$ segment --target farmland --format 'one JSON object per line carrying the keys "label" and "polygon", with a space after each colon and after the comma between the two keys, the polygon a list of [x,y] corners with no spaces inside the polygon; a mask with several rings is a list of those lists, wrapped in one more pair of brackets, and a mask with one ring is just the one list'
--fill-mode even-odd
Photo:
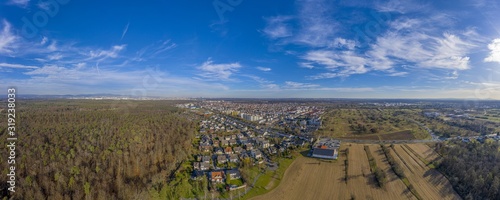
{"label": "farmland", "polygon": [[387,109],[377,109],[372,108],[368,109],[333,109],[327,112],[324,116],[324,126],[316,133],[319,135],[334,137],[341,137],[361,139],[377,140],[385,137],[388,139],[395,139],[399,138],[404,139],[411,139],[415,138],[419,139],[423,139],[429,136],[426,131],[413,121],[407,119],[407,116],[418,115],[420,111],[419,110]]}
{"label": "farmland", "polygon": [[377,134],[373,134],[356,136],[340,137],[343,139],[349,139],[368,140],[407,140],[416,139],[414,135],[411,130],[407,130],[403,131],[399,131],[391,133]]}
{"label": "farmland", "polygon": [[[394,173],[380,145],[342,144],[338,161],[327,161],[301,156],[296,159],[287,170],[279,186],[264,195],[253,198],[257,200],[264,199],[420,199],[460,199],[460,197],[455,193],[447,179],[437,171],[426,165],[419,157],[426,160],[432,160],[439,156],[425,144],[395,145],[390,153],[401,166],[407,178],[404,181]],[[381,187],[377,182],[363,146],[367,146],[374,161],[375,167],[385,173],[385,183]],[[349,149],[346,158],[345,149]],[[346,163],[347,165],[347,181],[346,178]],[[414,188],[413,193],[409,188]]]}

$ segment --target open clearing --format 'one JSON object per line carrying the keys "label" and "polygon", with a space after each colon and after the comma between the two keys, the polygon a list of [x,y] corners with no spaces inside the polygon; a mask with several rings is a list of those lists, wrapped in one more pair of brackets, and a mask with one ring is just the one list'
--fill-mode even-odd
{"label": "open clearing", "polygon": [[[353,198],[358,199],[417,199],[396,175],[392,170],[386,158],[379,145],[368,145],[372,155],[375,159],[378,167],[386,173],[387,177],[387,181],[384,187],[380,188],[375,180],[373,173],[370,172],[370,168],[366,153],[363,148],[364,144],[344,144],[340,147],[339,160],[330,162],[307,157],[299,156],[290,166],[286,171],[278,187],[264,195],[251,198],[255,200],[278,199],[349,199]],[[391,153],[404,169],[404,171],[410,182],[423,199],[460,199],[460,197],[455,193],[447,179],[437,171],[428,167],[416,156],[402,145],[395,145],[396,152],[405,160],[406,166],[392,150]],[[423,144],[413,144],[409,146],[422,157],[431,160],[439,156],[427,146]],[[348,179],[346,184],[345,180],[345,158],[344,150],[349,147],[348,162]]]}

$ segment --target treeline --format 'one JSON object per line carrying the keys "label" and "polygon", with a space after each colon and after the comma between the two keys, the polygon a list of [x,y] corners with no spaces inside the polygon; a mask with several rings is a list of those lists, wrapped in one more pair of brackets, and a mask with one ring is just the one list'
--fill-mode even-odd
{"label": "treeline", "polygon": [[482,144],[473,142],[471,143],[466,143],[458,142],[451,145],[446,145],[440,144],[436,145],[436,149],[443,157],[437,168],[447,176],[457,193],[465,199],[500,199],[500,147],[499,143],[489,142]]}
{"label": "treeline", "polygon": [[371,153],[369,146],[364,146],[364,149],[367,155],[369,162],[371,172],[374,173],[375,177],[375,179],[380,187],[384,187],[386,182],[387,181],[385,172],[379,168],[378,168],[375,160]]}
{"label": "treeline", "polygon": [[[15,192],[14,199],[149,199],[148,191],[152,188],[162,188],[182,161],[192,153],[191,140],[195,133],[197,125],[196,117],[172,106],[173,102],[167,101],[106,101],[61,100],[57,101],[32,101],[18,104],[17,109],[18,154],[16,160],[17,186],[21,192]],[[2,173],[7,173],[6,158],[2,156],[0,160]],[[1,185],[2,195],[7,195],[5,185]],[[0,182],[5,184],[7,176],[0,176]],[[2,132],[0,137],[6,142],[6,133]],[[6,148],[1,148],[2,155],[7,155]]]}
{"label": "treeline", "polygon": [[416,198],[420,200],[422,198],[416,190],[414,186],[410,183],[404,172],[403,168],[401,166],[392,155],[391,153],[391,149],[394,149],[394,143],[389,146],[392,147],[388,149],[385,145],[381,145],[382,150],[386,156],[387,160],[395,174],[399,177],[408,189]]}

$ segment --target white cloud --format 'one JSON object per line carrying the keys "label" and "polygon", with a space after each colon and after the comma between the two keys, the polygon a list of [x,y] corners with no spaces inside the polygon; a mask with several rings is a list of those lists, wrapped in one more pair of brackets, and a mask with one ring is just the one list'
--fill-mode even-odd
{"label": "white cloud", "polygon": [[241,66],[240,64],[236,62],[237,63],[216,64],[209,58],[209,59],[200,66],[198,68],[201,72],[200,76],[207,79],[214,80],[230,80],[231,75],[238,71],[238,69],[242,67]]}
{"label": "white cloud", "polygon": [[337,23],[330,17],[332,12],[332,6],[330,1],[326,0],[298,0],[299,10],[299,18],[300,30],[298,33],[296,38],[294,39],[296,43],[299,43],[314,47],[321,47],[328,46],[332,38],[335,33],[335,28]]}
{"label": "white cloud", "polygon": [[267,24],[263,31],[265,35],[272,39],[280,39],[279,44],[298,44],[313,47],[325,47],[330,45],[337,25],[336,21],[331,17],[332,9],[332,2],[325,0],[298,0],[297,4],[299,12],[294,16],[278,16],[265,18]]}
{"label": "white cloud", "polygon": [[301,62],[300,64],[299,62],[299,66],[303,68],[311,69],[315,68],[312,64],[312,63],[305,62]]}
{"label": "white cloud", "polygon": [[0,63],[0,67],[10,68],[25,69],[36,69],[39,67],[27,65],[17,64],[4,63]]}
{"label": "white cloud", "polygon": [[142,48],[138,51],[136,53],[137,55],[131,60],[138,61],[144,61],[150,59],[157,58],[157,56],[161,55],[165,52],[178,46],[177,45],[176,43],[171,42],[171,40],[161,40],[154,42],[154,43]]}
{"label": "white cloud", "polygon": [[125,45],[114,45],[108,50],[91,50],[89,53],[90,59],[96,59],[100,61],[101,61],[107,58],[117,58],[119,53],[120,52],[127,46]]}
{"label": "white cloud", "polygon": [[305,83],[302,83],[290,81],[286,81],[284,87],[284,88],[291,89],[297,89],[312,88],[316,88],[320,86],[316,84]]}
{"label": "white cloud", "polygon": [[60,53],[54,53],[56,54],[52,54],[47,57],[49,60],[59,60],[63,58],[63,55]]}
{"label": "white cloud", "polygon": [[46,44],[48,40],[48,38],[47,37],[43,37],[41,42],[39,43],[42,45]]}
{"label": "white cloud", "polygon": [[29,4],[30,0],[9,0],[8,3],[9,4],[18,6],[22,7],[26,7]]}
{"label": "white cloud", "polygon": [[425,3],[421,1],[415,1],[411,0],[407,1],[389,0],[390,1],[384,0],[380,0],[382,1],[374,1],[375,7],[379,12],[395,12],[403,14],[409,13],[415,11],[428,10],[430,10],[426,8],[429,6]]}
{"label": "white cloud", "polygon": [[[461,37],[457,35],[449,33],[445,33],[436,36],[424,33],[413,31],[422,22],[412,22],[408,26],[408,20],[400,20],[401,23],[392,23],[393,28],[386,33],[379,36],[374,43],[369,45],[369,48],[365,51],[356,51],[349,48],[339,49],[335,49],[311,50],[301,57],[309,63],[315,63],[324,66],[329,72],[309,77],[315,79],[342,77],[346,77],[355,74],[362,74],[371,71],[379,71],[386,72],[388,76],[404,76],[409,72],[397,72],[395,69],[403,65],[413,65],[417,67],[428,69],[440,69],[457,71],[470,69],[469,62],[470,59],[468,55],[477,45],[465,36]],[[346,45],[353,44],[341,38],[337,38],[334,43],[338,45]],[[449,78],[457,77],[459,75],[454,75]],[[494,44],[489,46],[494,49]]]}
{"label": "white cloud", "polygon": [[490,51],[490,52],[489,56],[484,59],[485,62],[496,62],[500,63],[500,38],[496,38],[498,39],[494,39],[489,45],[488,43],[488,48]]}
{"label": "white cloud", "polygon": [[263,78],[253,75],[243,75],[250,78],[257,82],[258,82],[260,87],[266,89],[270,89],[275,90],[280,89],[280,86],[276,84],[272,81],[267,80]]}
{"label": "white cloud", "polygon": [[353,50],[356,46],[356,42],[352,40],[341,38],[335,38],[335,40],[333,42],[331,47],[336,48],[346,48],[350,50]]}
{"label": "white cloud", "polygon": [[318,79],[340,77],[347,77],[353,74],[362,74],[371,70],[366,67],[368,60],[360,55],[357,55],[352,51],[335,52],[326,50],[319,50],[315,51],[311,51],[306,54],[303,59],[322,65],[328,70],[333,72],[323,73],[313,76],[309,77],[313,79]]}
{"label": "white cloud", "polygon": [[122,33],[120,41],[121,40],[122,40],[128,31],[128,30],[130,23],[127,23],[127,24],[124,29]]}
{"label": "white cloud", "polygon": [[387,75],[389,76],[404,76],[408,75],[408,72],[393,72],[389,74]]}
{"label": "white cloud", "polygon": [[272,70],[271,68],[263,67],[256,67],[257,69],[261,71],[268,72]]}
{"label": "white cloud", "polygon": [[267,22],[267,26],[262,30],[264,34],[265,34],[272,39],[276,39],[281,38],[288,37],[292,36],[292,30],[290,26],[286,23],[292,19],[292,17],[288,16],[276,16],[274,17],[265,18],[266,22]]}
{"label": "white cloud", "polygon": [[11,32],[11,25],[8,21],[4,20],[2,20],[3,27],[0,32],[0,54],[8,54],[13,53],[13,52],[17,45],[16,42],[18,40],[18,36]]}

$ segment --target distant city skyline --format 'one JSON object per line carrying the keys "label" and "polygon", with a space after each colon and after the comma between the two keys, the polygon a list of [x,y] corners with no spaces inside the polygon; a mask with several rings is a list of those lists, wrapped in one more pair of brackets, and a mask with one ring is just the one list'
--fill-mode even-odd
{"label": "distant city skyline", "polygon": [[98,1],[55,0],[43,1],[21,0],[8,0],[0,3],[0,86],[17,86],[19,94],[52,95],[104,94],[150,97],[264,98],[448,98],[471,99],[500,99],[500,20],[500,2],[492,0],[468,1],[437,1],[413,0],[401,2],[393,0],[385,1],[338,1],[316,0],[274,1],[223,0],[203,1],[153,1],[145,2],[123,1],[110,1],[106,3]]}

